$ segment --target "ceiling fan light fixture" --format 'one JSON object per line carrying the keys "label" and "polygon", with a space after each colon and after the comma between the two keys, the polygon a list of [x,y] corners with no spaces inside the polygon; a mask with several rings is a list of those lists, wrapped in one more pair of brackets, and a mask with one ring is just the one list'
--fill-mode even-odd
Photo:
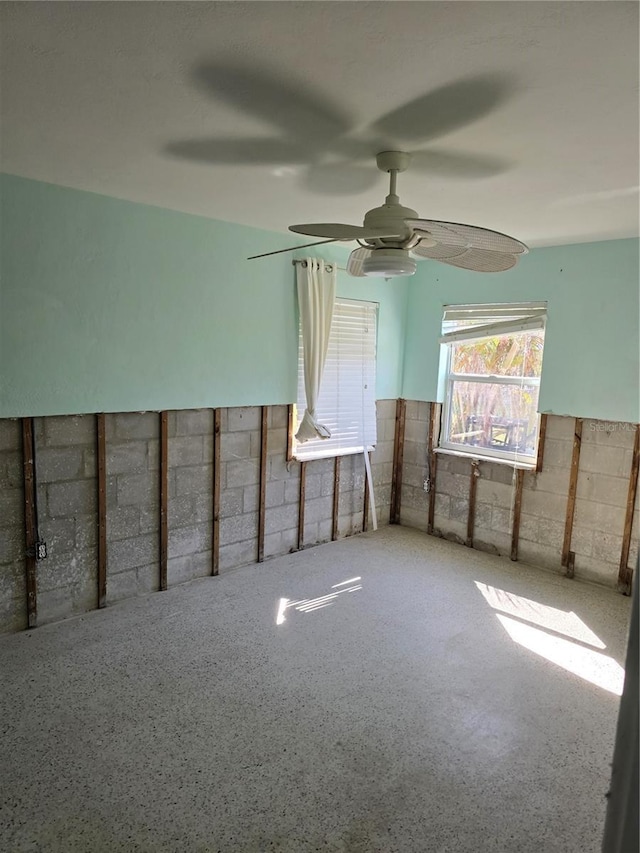
{"label": "ceiling fan light fixture", "polygon": [[410,257],[408,251],[403,249],[376,249],[362,262],[362,272],[363,276],[388,278],[413,275],[416,271],[416,261]]}

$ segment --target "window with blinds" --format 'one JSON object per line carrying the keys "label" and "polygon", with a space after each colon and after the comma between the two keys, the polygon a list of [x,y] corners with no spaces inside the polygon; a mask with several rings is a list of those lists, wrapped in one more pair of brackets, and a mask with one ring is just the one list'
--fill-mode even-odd
{"label": "window with blinds", "polygon": [[[326,361],[316,413],[316,420],[330,429],[331,438],[298,443],[294,441],[293,453],[296,459],[305,460],[330,457],[360,452],[374,447],[376,442],[375,378],[376,368],[376,333],[377,303],[340,299],[335,300],[331,331]],[[298,369],[298,388],[294,436],[306,406],[305,397],[302,338],[299,334]]]}

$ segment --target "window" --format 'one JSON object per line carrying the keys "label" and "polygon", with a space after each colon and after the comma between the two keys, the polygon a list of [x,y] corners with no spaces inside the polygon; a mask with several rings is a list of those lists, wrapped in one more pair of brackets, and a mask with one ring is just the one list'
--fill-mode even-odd
{"label": "window", "polygon": [[[376,441],[375,383],[376,359],[376,325],[377,303],[336,298],[326,361],[316,413],[317,421],[329,427],[331,438],[298,443],[294,439],[293,453],[296,459],[305,460],[363,452],[365,447],[372,450]],[[298,389],[294,435],[305,409],[305,401],[302,340],[300,334],[298,361]]]}
{"label": "window", "polygon": [[449,306],[445,308],[441,341],[446,347],[446,384],[440,447],[474,456],[500,459],[534,467],[536,461],[539,417],[537,411],[543,353],[546,306],[543,302],[523,305]]}

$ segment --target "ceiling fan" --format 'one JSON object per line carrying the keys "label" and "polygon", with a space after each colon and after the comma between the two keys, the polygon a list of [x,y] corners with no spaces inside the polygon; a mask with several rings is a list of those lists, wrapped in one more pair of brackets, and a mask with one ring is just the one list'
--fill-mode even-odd
{"label": "ceiling fan", "polygon": [[289,231],[325,239],[321,241],[249,257],[253,259],[330,242],[357,241],[361,247],[351,252],[347,264],[347,272],[355,277],[375,276],[388,278],[415,274],[416,260],[429,259],[464,269],[480,272],[498,272],[505,271],[515,266],[520,255],[527,253],[528,249],[524,243],[499,232],[474,226],[419,218],[416,211],[402,205],[396,191],[397,175],[407,169],[411,161],[410,153],[396,151],[383,151],[376,156],[377,168],[390,174],[390,188],[384,204],[367,212],[362,226],[333,223],[303,224],[290,226]]}

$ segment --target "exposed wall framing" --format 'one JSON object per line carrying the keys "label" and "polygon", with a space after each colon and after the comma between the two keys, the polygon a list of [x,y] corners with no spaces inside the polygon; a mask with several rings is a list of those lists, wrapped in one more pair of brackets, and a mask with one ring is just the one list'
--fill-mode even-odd
{"label": "exposed wall framing", "polygon": [[404,444],[405,429],[406,401],[401,398],[397,400],[396,409],[396,422],[394,442],[393,473],[391,493],[390,524],[400,524],[403,466]]}
{"label": "exposed wall framing", "polygon": [[562,553],[561,565],[566,568],[566,577],[573,577],[575,558],[571,558],[571,542],[575,510],[576,496],[578,480],[580,454],[582,435],[582,419],[575,418],[573,445],[566,513],[565,529]]}
{"label": "exposed wall framing", "polygon": [[97,458],[98,536],[98,569],[97,573],[98,585],[98,608],[105,608],[107,601],[107,522],[106,481],[107,476],[106,465],[106,423],[104,413],[98,413],[96,417],[96,452]]}
{"label": "exposed wall framing", "polygon": [[36,545],[37,537],[35,500],[35,472],[33,418],[22,418],[22,425],[23,469],[24,485],[25,560],[25,571],[27,614],[27,623],[29,628],[37,627],[37,586],[36,563]]}
{"label": "exposed wall framing", "polygon": [[636,425],[632,457],[624,525],[622,546],[618,579],[618,590],[625,595],[631,595],[632,587],[633,569],[628,565],[632,530],[638,483],[638,478],[640,466],[640,425]]}

